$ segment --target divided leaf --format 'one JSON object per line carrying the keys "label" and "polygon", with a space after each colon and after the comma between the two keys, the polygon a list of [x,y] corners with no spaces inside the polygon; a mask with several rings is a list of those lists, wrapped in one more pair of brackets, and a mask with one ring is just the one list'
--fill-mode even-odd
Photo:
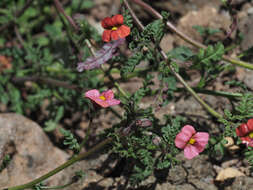
{"label": "divided leaf", "polygon": [[200,49],[199,53],[198,54],[195,58],[194,62],[197,63],[197,62],[206,64],[210,64],[211,61],[219,61],[222,57],[224,53],[224,47],[222,43],[219,43],[214,46],[209,46],[205,49]]}

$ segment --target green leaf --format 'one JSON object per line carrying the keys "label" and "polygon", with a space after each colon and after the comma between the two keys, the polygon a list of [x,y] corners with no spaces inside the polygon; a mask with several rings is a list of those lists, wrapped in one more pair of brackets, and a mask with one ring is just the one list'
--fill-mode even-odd
{"label": "green leaf", "polygon": [[214,62],[221,60],[221,59],[224,54],[225,53],[223,44],[219,42],[219,43],[214,46],[209,45],[206,49],[200,49],[198,54],[194,61],[196,64],[196,62],[200,63],[209,64],[213,61]]}
{"label": "green leaf", "polygon": [[129,58],[128,59],[122,67],[121,70],[121,74],[122,76],[126,76],[129,73],[133,72],[135,68],[139,63],[140,65],[141,60],[144,58],[142,53],[140,52],[135,53],[133,56],[132,56]]}
{"label": "green leaf", "polygon": [[45,127],[42,129],[46,132],[50,132],[56,129],[57,127],[57,123],[55,121],[51,120],[45,122]]}
{"label": "green leaf", "polygon": [[142,36],[148,40],[155,40],[155,43],[158,44],[159,44],[164,34],[165,26],[164,22],[160,19],[158,20],[156,20],[149,24],[145,27],[142,33]]}
{"label": "green leaf", "polygon": [[187,61],[194,55],[190,48],[184,46],[180,46],[180,47],[175,48],[169,52],[168,51],[168,56],[172,57],[173,58],[177,59],[184,62]]}

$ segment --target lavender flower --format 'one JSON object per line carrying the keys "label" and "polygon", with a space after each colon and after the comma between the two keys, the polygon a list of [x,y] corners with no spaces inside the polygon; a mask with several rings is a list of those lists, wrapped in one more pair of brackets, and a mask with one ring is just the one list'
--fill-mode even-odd
{"label": "lavender flower", "polygon": [[106,43],[100,50],[95,53],[95,56],[92,56],[86,59],[85,62],[82,62],[78,63],[77,69],[80,73],[81,72],[84,70],[90,70],[99,67],[110,59],[115,55],[116,55],[116,48],[120,45],[124,43],[125,39],[126,38],[120,38],[120,39],[110,43]]}

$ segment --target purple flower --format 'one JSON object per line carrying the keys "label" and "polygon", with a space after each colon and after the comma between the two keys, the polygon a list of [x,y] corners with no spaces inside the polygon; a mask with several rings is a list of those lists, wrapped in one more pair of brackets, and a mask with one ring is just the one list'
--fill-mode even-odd
{"label": "purple flower", "polygon": [[115,55],[116,55],[116,48],[125,42],[125,38],[120,38],[120,39],[110,43],[106,43],[100,50],[95,53],[95,56],[92,56],[86,59],[85,62],[82,62],[78,63],[77,69],[80,73],[81,72],[84,70],[90,70],[99,67],[110,59]]}

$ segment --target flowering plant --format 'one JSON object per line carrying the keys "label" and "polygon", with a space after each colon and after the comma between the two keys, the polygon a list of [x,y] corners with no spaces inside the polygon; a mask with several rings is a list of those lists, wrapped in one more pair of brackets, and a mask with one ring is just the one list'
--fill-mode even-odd
{"label": "flowering plant", "polygon": [[112,90],[108,90],[103,92],[100,94],[100,92],[98,90],[94,89],[92,90],[90,90],[85,93],[85,97],[90,99],[100,106],[104,108],[111,106],[120,104],[120,100],[114,99],[114,94]]}
{"label": "flowering plant", "polygon": [[176,147],[181,148],[179,149],[184,149],[184,155],[187,159],[191,159],[197,156],[201,152],[203,151],[208,142],[209,136],[209,134],[205,132],[196,132],[193,126],[189,125],[185,125],[182,129],[180,133],[176,135],[175,142]]}

